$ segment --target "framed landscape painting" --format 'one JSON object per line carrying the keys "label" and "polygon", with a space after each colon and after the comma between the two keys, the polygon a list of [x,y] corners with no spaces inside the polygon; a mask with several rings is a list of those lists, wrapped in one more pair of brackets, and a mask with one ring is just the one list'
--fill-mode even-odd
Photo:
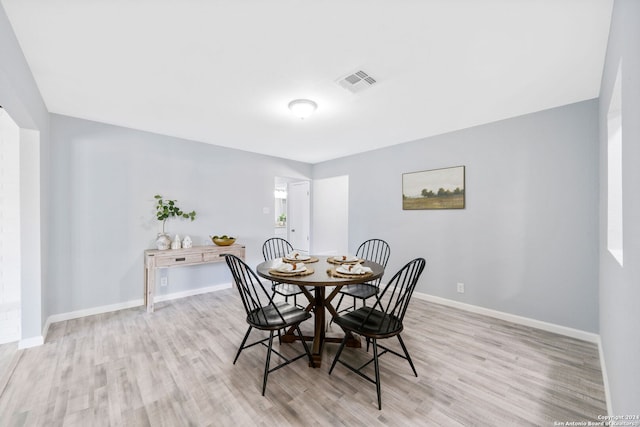
{"label": "framed landscape painting", "polygon": [[403,210],[451,209],[465,209],[465,166],[457,166],[448,168],[429,170],[402,174],[402,196]]}

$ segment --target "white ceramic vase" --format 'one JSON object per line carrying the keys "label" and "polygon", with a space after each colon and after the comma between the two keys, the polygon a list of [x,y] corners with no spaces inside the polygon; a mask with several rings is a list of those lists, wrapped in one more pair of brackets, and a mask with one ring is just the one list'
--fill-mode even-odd
{"label": "white ceramic vase", "polygon": [[171,246],[171,240],[167,234],[163,233],[158,233],[158,235],[156,241],[156,248],[159,250],[168,250]]}

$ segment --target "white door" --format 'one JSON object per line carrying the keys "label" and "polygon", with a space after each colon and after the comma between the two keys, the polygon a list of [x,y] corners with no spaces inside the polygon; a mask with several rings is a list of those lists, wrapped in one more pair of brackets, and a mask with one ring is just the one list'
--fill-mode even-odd
{"label": "white door", "polygon": [[308,253],[310,240],[310,185],[309,181],[301,181],[288,184],[287,206],[288,212],[287,218],[288,234],[288,239],[294,249]]}

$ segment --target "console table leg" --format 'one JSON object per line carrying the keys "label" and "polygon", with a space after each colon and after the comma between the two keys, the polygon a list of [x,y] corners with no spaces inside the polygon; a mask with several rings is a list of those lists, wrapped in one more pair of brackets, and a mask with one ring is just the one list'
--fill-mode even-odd
{"label": "console table leg", "polygon": [[154,312],[154,305],[155,283],[155,268],[145,268],[145,302],[147,309],[148,314]]}

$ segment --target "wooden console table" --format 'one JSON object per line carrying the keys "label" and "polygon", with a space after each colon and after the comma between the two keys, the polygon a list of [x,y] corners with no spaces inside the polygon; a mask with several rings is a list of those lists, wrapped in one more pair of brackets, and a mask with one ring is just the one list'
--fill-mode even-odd
{"label": "wooden console table", "polygon": [[183,266],[196,265],[219,262],[224,262],[224,258],[223,254],[232,254],[237,256],[243,260],[245,259],[245,246],[238,244],[234,244],[229,246],[216,246],[212,245],[202,246],[196,246],[187,249],[161,250],[144,250],[144,270],[145,288],[144,299],[147,310],[150,313],[154,311],[154,302],[156,275],[156,269]]}

